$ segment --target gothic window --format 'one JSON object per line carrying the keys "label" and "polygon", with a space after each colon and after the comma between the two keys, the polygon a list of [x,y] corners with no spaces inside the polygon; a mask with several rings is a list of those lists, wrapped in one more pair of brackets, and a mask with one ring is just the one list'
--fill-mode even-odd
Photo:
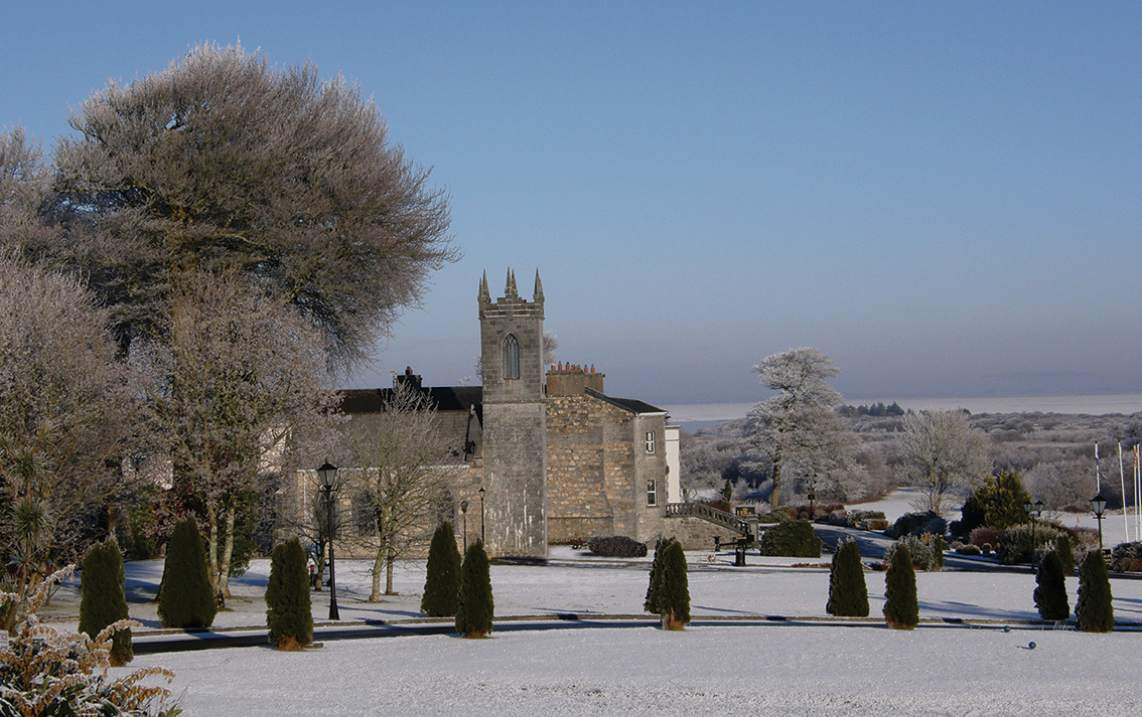
{"label": "gothic window", "polygon": [[647,506],[657,506],[657,483],[655,479],[649,479],[647,482]]}
{"label": "gothic window", "polygon": [[508,334],[504,341],[503,348],[503,377],[506,379],[520,379],[520,366],[519,345],[518,341],[514,335]]}
{"label": "gothic window", "polygon": [[652,430],[645,433],[645,438],[646,454],[654,454],[656,449],[656,434]]}

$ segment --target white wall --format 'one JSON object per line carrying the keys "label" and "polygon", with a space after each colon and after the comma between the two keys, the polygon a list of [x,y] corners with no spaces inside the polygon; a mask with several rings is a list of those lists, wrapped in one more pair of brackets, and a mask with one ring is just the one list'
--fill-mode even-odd
{"label": "white wall", "polygon": [[678,426],[665,426],[665,442],[667,473],[667,503],[678,503],[683,502],[681,486],[680,453],[680,430]]}

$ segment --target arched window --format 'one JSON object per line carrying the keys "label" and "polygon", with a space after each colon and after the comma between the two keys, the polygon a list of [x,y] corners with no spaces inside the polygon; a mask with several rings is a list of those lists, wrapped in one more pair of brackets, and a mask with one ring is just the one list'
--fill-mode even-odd
{"label": "arched window", "polygon": [[519,345],[518,341],[514,335],[508,334],[504,340],[503,349],[503,377],[506,379],[518,379],[520,376],[520,368]]}

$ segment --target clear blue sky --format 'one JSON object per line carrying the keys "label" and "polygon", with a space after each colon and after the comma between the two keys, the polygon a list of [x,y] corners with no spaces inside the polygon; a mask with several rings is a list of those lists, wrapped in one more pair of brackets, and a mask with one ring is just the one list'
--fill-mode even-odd
{"label": "clear blue sky", "polygon": [[452,197],[454,239],[464,258],[435,275],[421,307],[408,310],[356,384],[387,383],[388,371],[412,364],[434,385],[470,377],[477,348],[476,288],[484,267],[497,290],[510,263],[526,288],[537,265],[545,278],[549,328],[560,338],[560,359],[594,363],[608,373],[608,391],[654,402],[753,401],[762,393],[750,368],[764,354],[806,344],[830,353],[842,371],[837,386],[852,398],[1142,390],[1142,120],[1142,3],[1010,3],[745,3],[258,3],[224,2],[121,4],[13,3],[0,27],[0,126],[22,125],[47,146],[67,131],[68,110],[112,78],[128,80],[161,68],[201,40],[260,48],[278,66],[312,60],[326,76],[341,72],[375,97],[395,139]]}

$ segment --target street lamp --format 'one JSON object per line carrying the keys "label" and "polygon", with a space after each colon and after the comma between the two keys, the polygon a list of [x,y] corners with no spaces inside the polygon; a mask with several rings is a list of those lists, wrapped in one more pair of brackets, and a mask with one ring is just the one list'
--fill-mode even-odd
{"label": "street lamp", "polygon": [[333,494],[338,468],[326,460],[317,470],[327,505],[327,525],[329,548],[330,597],[329,620],[339,620],[339,614],[336,596],[334,546],[335,529],[334,518],[334,501]]}
{"label": "street lamp", "polygon": [[485,544],[485,492],[485,488],[481,486],[478,492],[480,497],[481,509],[481,544]]}
{"label": "street lamp", "polygon": [[463,543],[465,554],[467,547],[466,512],[468,508],[468,500],[461,500],[460,506],[462,517]]}
{"label": "street lamp", "polygon": [[811,481],[807,496],[809,503],[809,520],[813,521],[815,514],[814,505],[815,497],[815,484]]}
{"label": "street lamp", "polygon": [[1107,502],[1100,492],[1090,499],[1091,508],[1098,522],[1099,547],[1101,552],[1103,547],[1102,532],[1102,521]]}
{"label": "street lamp", "polygon": [[1041,515],[1044,505],[1041,500],[1033,503],[1028,499],[1024,504],[1024,510],[1031,520],[1032,556],[1032,561],[1034,558],[1034,554],[1036,543],[1036,519]]}

